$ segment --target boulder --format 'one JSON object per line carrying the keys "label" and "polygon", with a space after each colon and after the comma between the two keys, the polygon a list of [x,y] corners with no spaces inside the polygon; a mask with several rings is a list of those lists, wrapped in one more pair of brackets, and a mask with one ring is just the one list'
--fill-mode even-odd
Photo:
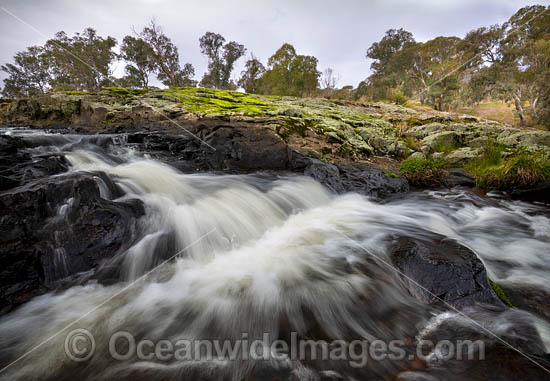
{"label": "boulder", "polygon": [[317,159],[300,157],[294,157],[293,162],[297,171],[303,170],[303,174],[311,177],[320,182],[335,192],[339,193],[350,192],[356,192],[365,195],[380,198],[386,198],[396,194],[408,192],[410,187],[404,178],[389,176],[380,170],[369,165],[346,166],[327,163]]}
{"label": "boulder", "polygon": [[539,150],[550,146],[550,133],[543,131],[520,131],[509,135],[500,137],[498,140],[499,143],[508,146],[516,148],[522,148]]}
{"label": "boulder", "polygon": [[500,306],[504,305],[495,293],[488,280],[484,266],[474,252],[454,241],[440,237],[436,237],[432,240],[400,237],[393,244],[391,255],[392,262],[401,272],[400,278],[410,293],[422,302],[448,309],[450,305],[456,308],[462,308],[479,303],[486,303]]}
{"label": "boulder", "polygon": [[121,190],[103,173],[75,173],[66,175],[39,179],[11,190],[0,193],[0,207],[2,213],[0,220],[0,299],[2,307],[0,313],[5,313],[34,296],[47,291],[58,281],[73,275],[93,269],[132,243],[137,218],[144,214],[144,208],[140,201],[115,202],[101,197],[98,182],[106,184],[112,196],[121,196]]}
{"label": "boulder", "polygon": [[445,156],[445,160],[447,163],[458,167],[463,166],[473,159],[477,158],[481,154],[480,150],[474,148],[468,147],[463,147],[453,151],[449,153]]}
{"label": "boulder", "polygon": [[454,131],[444,131],[429,135],[422,140],[422,144],[429,147],[431,151],[437,151],[441,147],[449,147],[458,146],[462,143],[462,138],[460,134]]}
{"label": "boulder", "polygon": [[466,187],[475,187],[475,181],[473,177],[468,174],[463,170],[459,168],[452,168],[446,171],[447,175],[444,182],[447,187],[451,188],[459,186]]}

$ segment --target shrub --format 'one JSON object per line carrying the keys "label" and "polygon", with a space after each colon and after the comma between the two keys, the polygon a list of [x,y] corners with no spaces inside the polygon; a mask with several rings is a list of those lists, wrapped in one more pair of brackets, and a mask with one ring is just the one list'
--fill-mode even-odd
{"label": "shrub", "polygon": [[408,158],[401,163],[400,168],[400,172],[413,186],[438,186],[443,183],[445,176],[445,172],[442,164],[431,159],[415,158]]}
{"label": "shrub", "polygon": [[387,90],[386,96],[387,100],[388,100],[393,103],[400,105],[404,105],[407,103],[408,99],[399,88],[392,88]]}

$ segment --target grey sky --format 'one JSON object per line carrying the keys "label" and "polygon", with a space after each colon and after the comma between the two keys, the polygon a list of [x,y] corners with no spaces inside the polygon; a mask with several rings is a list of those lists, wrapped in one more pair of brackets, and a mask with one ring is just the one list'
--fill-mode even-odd
{"label": "grey sky", "polygon": [[[548,5],[550,1],[506,0],[362,0],[342,0],[338,1],[316,0],[280,0],[276,1],[254,0],[239,1],[207,0],[172,1],[166,0],[77,1],[61,0],[41,1],[35,0],[0,0],[0,5],[28,23],[48,37],[61,30],[71,34],[91,25],[102,36],[111,35],[120,42],[125,35],[130,34],[132,25],[139,29],[153,16],[179,49],[181,63],[191,62],[196,68],[196,79],[200,79],[206,68],[206,59],[200,54],[198,38],[207,31],[221,33],[228,41],[234,40],[247,46],[247,57],[252,51],[263,63],[285,42],[293,44],[299,53],[318,57],[320,70],[330,67],[341,76],[339,86],[350,84],[355,86],[369,74],[369,63],[365,58],[365,51],[374,42],[379,40],[387,29],[402,27],[413,33],[417,41],[424,41],[440,35],[462,37],[472,29],[505,21],[517,10],[525,5],[538,4]],[[0,63],[10,62],[14,53],[31,45],[44,44],[45,38],[0,9]],[[233,75],[239,74],[246,59],[240,59]],[[122,72],[120,64],[115,73]]]}

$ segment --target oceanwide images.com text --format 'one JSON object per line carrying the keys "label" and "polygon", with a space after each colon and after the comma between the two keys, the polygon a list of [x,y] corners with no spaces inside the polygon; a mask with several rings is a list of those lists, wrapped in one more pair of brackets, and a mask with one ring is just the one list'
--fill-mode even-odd
{"label": "oceanwide images.com text", "polygon": [[295,361],[314,360],[347,361],[353,367],[365,367],[369,361],[379,361],[388,360],[393,361],[421,359],[426,360],[434,358],[444,361],[453,359],[460,360],[483,360],[485,356],[484,342],[480,340],[442,340],[435,342],[427,340],[419,340],[411,345],[403,340],[355,340],[351,341],[339,340],[328,341],[320,340],[309,340],[300,338],[296,332],[292,332],[289,340],[272,340],[269,333],[264,333],[262,338],[251,338],[248,333],[244,333],[237,339],[216,340],[196,339],[162,339],[158,340],[138,339],[128,332],[120,331],[111,335],[106,348],[99,348],[92,333],[85,329],[80,328],[72,331],[66,336],[64,344],[65,353],[70,360],[77,362],[89,361],[97,351],[107,351],[115,361],[163,361],[167,362],[178,361],[257,361],[266,360],[284,361],[288,360]]}

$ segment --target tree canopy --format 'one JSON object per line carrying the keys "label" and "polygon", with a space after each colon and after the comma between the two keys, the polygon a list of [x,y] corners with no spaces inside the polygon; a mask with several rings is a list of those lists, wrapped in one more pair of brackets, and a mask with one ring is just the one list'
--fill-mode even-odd
{"label": "tree canopy", "polygon": [[237,87],[231,81],[231,74],[233,70],[234,64],[237,60],[245,54],[246,48],[242,45],[234,41],[227,43],[224,37],[218,33],[206,32],[199,40],[201,51],[208,59],[208,69],[200,82],[200,86],[221,89],[227,89]]}

